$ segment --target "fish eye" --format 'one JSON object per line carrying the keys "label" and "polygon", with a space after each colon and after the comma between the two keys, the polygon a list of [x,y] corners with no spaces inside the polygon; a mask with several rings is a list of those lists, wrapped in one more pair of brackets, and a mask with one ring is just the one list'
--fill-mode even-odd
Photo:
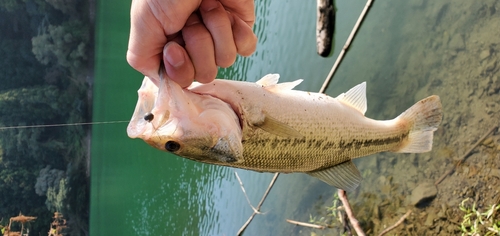
{"label": "fish eye", "polygon": [[170,140],[165,143],[165,149],[170,152],[174,152],[179,150],[180,148],[180,144],[177,142]]}
{"label": "fish eye", "polygon": [[148,121],[146,122],[150,122],[154,119],[154,115],[153,114],[149,112],[150,113],[148,113],[144,116],[144,120]]}

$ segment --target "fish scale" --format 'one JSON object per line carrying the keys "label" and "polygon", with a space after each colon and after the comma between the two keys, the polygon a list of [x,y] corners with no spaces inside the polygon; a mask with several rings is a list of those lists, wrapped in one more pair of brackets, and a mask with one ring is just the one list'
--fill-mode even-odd
{"label": "fish scale", "polygon": [[[255,83],[225,80],[216,80],[207,84],[196,84],[184,90],[169,79],[161,77],[160,88],[148,84],[149,79],[145,78],[134,114],[127,130],[130,137],[141,138],[153,147],[193,160],[206,163],[264,172],[279,172],[284,173],[303,172],[320,179],[333,186],[347,190],[352,190],[358,186],[362,178],[351,159],[385,151],[415,153],[431,151],[432,146],[433,132],[438,128],[442,118],[441,104],[438,96],[431,96],[420,101],[397,117],[391,120],[374,120],[364,116],[366,109],[366,83],[361,84],[335,98],[323,94],[293,90],[301,81],[278,83],[278,74],[270,74]],[[155,119],[145,121],[145,117],[165,117],[161,120]]]}

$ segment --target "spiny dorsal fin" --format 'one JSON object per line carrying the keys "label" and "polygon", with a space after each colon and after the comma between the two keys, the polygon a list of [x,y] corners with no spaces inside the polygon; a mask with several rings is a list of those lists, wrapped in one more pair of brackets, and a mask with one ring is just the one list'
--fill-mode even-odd
{"label": "spiny dorsal fin", "polygon": [[290,82],[286,82],[273,85],[265,87],[266,89],[271,91],[284,90],[291,90],[303,81],[302,79],[301,79]]}
{"label": "spiny dorsal fin", "polygon": [[330,185],[346,191],[351,191],[355,190],[360,183],[362,179],[360,173],[352,161],[349,161],[336,165],[327,169],[306,173],[321,180]]}
{"label": "spiny dorsal fin", "polygon": [[268,74],[266,75],[256,82],[256,84],[260,85],[266,89],[270,91],[289,90],[291,90],[303,81],[302,79],[297,80],[290,82],[286,82],[278,84],[279,78],[280,78],[279,74]]}
{"label": "spiny dorsal fin", "polygon": [[260,85],[264,87],[271,86],[269,85],[274,85],[278,83],[280,76],[279,74],[268,74],[266,75],[256,82],[256,84]]}
{"label": "spiny dorsal fin", "polygon": [[348,91],[345,93],[343,93],[335,98],[355,108],[359,111],[364,115],[367,109],[366,92],[366,82],[364,82],[352,88]]}

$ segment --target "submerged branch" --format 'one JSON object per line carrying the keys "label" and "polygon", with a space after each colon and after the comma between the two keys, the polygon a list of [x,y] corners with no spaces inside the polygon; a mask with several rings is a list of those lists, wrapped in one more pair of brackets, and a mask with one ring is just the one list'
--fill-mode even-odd
{"label": "submerged branch", "polygon": [[313,228],[320,229],[324,229],[327,227],[325,226],[314,224],[308,223],[296,221],[288,219],[286,219],[286,221],[292,224],[298,225],[301,226]]}
{"label": "submerged branch", "polygon": [[246,198],[248,203],[253,210],[255,212],[253,213],[260,214],[259,210],[258,210],[252,205],[250,200],[247,194],[246,195],[246,191],[242,182],[237,172],[236,171],[234,172],[237,179],[239,183],[243,193],[244,194]]}
{"label": "submerged branch", "polygon": [[242,234],[246,228],[253,219],[255,215],[259,212],[261,207],[263,203],[270,191],[273,186],[279,175],[280,174],[276,173],[270,183],[260,202],[259,203],[252,214],[246,222],[240,229],[237,234],[238,236]]}
{"label": "submerged branch", "polygon": [[486,138],[487,137],[498,128],[498,125],[495,125],[482,136],[475,144],[471,146],[471,148],[462,155],[459,159],[458,163],[444,174],[435,182],[435,185],[437,185],[445,179],[446,177],[454,172],[455,168],[465,161],[465,160],[476,147],[483,142]]}
{"label": "submerged branch", "polygon": [[344,209],[349,220],[351,224],[356,232],[358,236],[364,236],[366,235],[360,225],[359,222],[355,217],[350,206],[346,193],[346,191],[341,189],[338,189],[338,195],[344,207]]}
{"label": "submerged branch", "polygon": [[408,210],[395,224],[387,228],[381,232],[378,236],[382,236],[384,235],[398,226],[410,215],[412,211],[410,210]]}

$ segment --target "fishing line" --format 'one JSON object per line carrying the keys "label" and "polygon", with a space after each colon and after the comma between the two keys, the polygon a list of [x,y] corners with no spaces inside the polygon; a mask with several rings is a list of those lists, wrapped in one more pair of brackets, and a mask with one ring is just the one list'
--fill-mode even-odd
{"label": "fishing line", "polygon": [[31,128],[36,128],[55,127],[73,126],[84,125],[93,125],[104,124],[108,124],[125,123],[130,121],[103,121],[101,122],[85,122],[73,123],[59,124],[55,124],[35,125],[30,125],[14,126],[4,127],[0,127],[0,130],[16,129]]}

